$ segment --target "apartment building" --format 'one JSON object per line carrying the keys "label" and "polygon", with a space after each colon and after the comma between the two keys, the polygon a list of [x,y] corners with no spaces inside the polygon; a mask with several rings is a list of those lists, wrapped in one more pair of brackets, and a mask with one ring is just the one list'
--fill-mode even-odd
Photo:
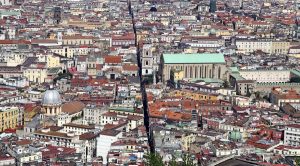
{"label": "apartment building", "polygon": [[52,52],[60,55],[64,57],[72,58],[76,55],[86,55],[94,49],[93,47],[87,46],[50,46],[52,47],[48,47]]}
{"label": "apartment building", "polygon": [[97,149],[96,150],[97,156],[101,156],[103,159],[103,164],[107,164],[107,156],[113,142],[115,142],[120,138],[122,137],[122,133],[121,131],[113,130],[104,130],[100,132],[100,136],[98,137],[97,138],[97,146],[96,144]]}
{"label": "apartment building", "polygon": [[94,41],[94,37],[92,36],[85,36],[79,35],[75,35],[73,36],[63,36],[62,39],[62,44],[65,45],[92,45]]}
{"label": "apartment building", "polygon": [[44,54],[39,54],[37,55],[39,63],[40,62],[45,62],[48,68],[61,67],[61,63],[60,62],[61,58],[62,57],[57,54],[50,53],[46,53]]}
{"label": "apartment building", "polygon": [[14,129],[18,124],[19,115],[20,111],[17,107],[0,107],[0,132],[2,132],[7,129]]}
{"label": "apartment building", "polygon": [[272,40],[251,40],[239,39],[241,40],[236,40],[236,45],[238,50],[237,53],[241,53],[245,54],[257,51],[259,50],[270,54],[287,54],[289,50],[290,46],[290,42],[286,41]]}
{"label": "apartment building", "polygon": [[290,81],[290,73],[292,73],[288,70],[240,70],[239,72],[240,76],[246,79],[247,80],[254,80],[257,82],[286,82]]}
{"label": "apartment building", "polygon": [[279,106],[281,106],[285,103],[299,103],[300,101],[300,97],[299,93],[298,93],[294,90],[293,89],[289,90],[283,90],[280,88],[273,88],[273,89],[270,95],[270,102]]}
{"label": "apartment building", "polygon": [[68,124],[64,124],[63,126],[63,128],[64,126],[63,131],[67,133],[72,132],[76,135],[80,135],[85,133],[92,132],[95,128],[95,126],[91,125],[78,124],[74,123],[66,123]]}
{"label": "apartment building", "polygon": [[23,70],[23,76],[27,78],[30,82],[40,83],[44,83],[46,81],[47,75],[47,68],[45,66],[41,66],[36,64],[33,65]]}
{"label": "apartment building", "polygon": [[43,129],[35,131],[34,133],[34,137],[38,139],[42,139],[46,138],[52,141],[52,145],[55,146],[62,146],[70,148],[75,148],[77,153],[81,153],[82,155],[83,160],[91,160],[90,156],[94,156],[94,154],[96,146],[96,137],[99,135],[89,132],[80,135],[76,135],[76,133],[72,132],[65,133],[63,132],[51,130],[50,128],[43,128]]}
{"label": "apartment building", "polygon": [[218,48],[224,46],[225,46],[225,40],[223,38],[219,37],[201,37],[193,36],[191,37],[184,37],[182,40],[182,42],[186,44],[192,46],[190,47],[201,48]]}
{"label": "apartment building", "polygon": [[284,134],[284,143],[285,145],[294,146],[300,146],[300,124],[290,124],[292,125],[288,125],[285,127]]}

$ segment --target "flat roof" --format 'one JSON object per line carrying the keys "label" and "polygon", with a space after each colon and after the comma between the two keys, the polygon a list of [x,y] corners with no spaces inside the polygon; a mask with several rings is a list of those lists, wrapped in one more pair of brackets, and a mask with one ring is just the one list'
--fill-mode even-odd
{"label": "flat roof", "polygon": [[204,63],[202,64],[217,63],[225,63],[224,55],[220,53],[205,53],[191,54],[187,54],[181,53],[179,54],[163,54],[164,63],[169,64],[183,64],[181,63],[190,64],[199,64]]}
{"label": "flat roof", "polygon": [[245,78],[244,78],[238,73],[231,73],[233,74],[229,74],[237,80],[245,80]]}
{"label": "flat roof", "polygon": [[239,71],[238,67],[230,67],[229,70],[230,68],[231,72],[239,72]]}
{"label": "flat roof", "polygon": [[116,111],[130,112],[134,112],[135,111],[133,107],[109,107],[109,110]]}

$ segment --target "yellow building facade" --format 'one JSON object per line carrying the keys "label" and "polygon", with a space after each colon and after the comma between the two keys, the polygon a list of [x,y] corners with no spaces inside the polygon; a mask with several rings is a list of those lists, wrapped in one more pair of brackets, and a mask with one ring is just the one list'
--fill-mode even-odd
{"label": "yellow building facade", "polygon": [[218,96],[213,94],[208,94],[197,92],[185,90],[179,91],[181,90],[176,90],[169,93],[171,94],[169,95],[177,97],[182,97],[189,98],[195,100],[211,100],[216,101],[218,100]]}
{"label": "yellow building facade", "polygon": [[88,53],[92,50],[94,49],[91,47],[87,47],[71,46],[73,47],[69,46],[56,46],[54,47],[49,47],[49,48],[51,51],[52,52],[60,55],[64,57],[73,58],[75,54],[76,55],[88,55]]}
{"label": "yellow building facade", "polygon": [[237,39],[236,44],[238,51],[236,52],[241,53],[249,53],[260,50],[266,53],[273,54],[287,54],[289,50],[290,46],[290,42],[286,41],[281,41],[263,40],[238,40]]}
{"label": "yellow building facade", "polygon": [[174,82],[175,81],[176,83],[176,81],[181,80],[184,78],[184,71],[182,70],[172,70],[172,75],[171,76]]}
{"label": "yellow building facade", "polygon": [[61,56],[53,53],[39,53],[41,54],[37,54],[38,60],[38,62],[42,62],[47,64],[46,65],[48,68],[61,67],[61,65],[60,60]]}
{"label": "yellow building facade", "polygon": [[24,69],[23,74],[23,76],[27,78],[30,82],[40,83],[44,83],[47,77],[47,69],[45,68],[35,68],[31,67],[33,68],[28,68]]}
{"label": "yellow building facade", "polygon": [[217,30],[216,32],[216,36],[231,36],[232,35],[232,31],[228,30]]}
{"label": "yellow building facade", "polygon": [[62,38],[63,42],[63,45],[92,45],[93,43],[93,41],[94,37],[90,36],[83,36],[79,35],[76,35],[72,36],[65,36]]}
{"label": "yellow building facade", "polygon": [[145,39],[149,34],[147,33],[149,32],[144,31],[140,31],[138,32],[137,33],[137,40],[138,42]]}
{"label": "yellow building facade", "polygon": [[7,129],[14,129],[18,125],[19,109],[16,107],[2,107],[4,108],[0,108],[0,132],[2,132]]}
{"label": "yellow building facade", "polygon": [[191,147],[191,144],[195,142],[196,140],[196,135],[192,134],[188,134],[190,135],[183,135],[181,139],[181,142],[184,150],[188,151]]}
{"label": "yellow building facade", "polygon": [[273,41],[272,44],[272,53],[279,54],[287,54],[289,50],[290,46],[290,42],[286,41]]}
{"label": "yellow building facade", "polygon": [[47,66],[48,68],[61,67],[60,61],[60,57],[56,56],[55,56],[51,55],[53,56],[48,56],[47,59]]}

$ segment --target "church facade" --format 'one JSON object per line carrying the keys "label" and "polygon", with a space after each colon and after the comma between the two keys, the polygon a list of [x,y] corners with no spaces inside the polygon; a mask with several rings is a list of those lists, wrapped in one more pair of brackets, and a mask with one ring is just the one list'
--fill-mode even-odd
{"label": "church facade", "polygon": [[165,84],[168,80],[172,79],[172,75],[176,72],[181,71],[182,73],[183,78],[192,79],[201,79],[206,78],[226,80],[227,78],[227,69],[225,60],[223,54],[216,53],[212,54],[205,53],[201,54],[163,54],[162,59],[163,62],[161,67],[162,75],[162,79]]}

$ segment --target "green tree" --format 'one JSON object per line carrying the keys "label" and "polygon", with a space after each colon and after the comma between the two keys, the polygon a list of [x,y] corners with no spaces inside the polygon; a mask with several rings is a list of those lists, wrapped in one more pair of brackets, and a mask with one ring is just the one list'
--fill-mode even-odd
{"label": "green tree", "polygon": [[295,159],[296,165],[296,166],[300,166],[300,157],[298,157]]}
{"label": "green tree", "polygon": [[178,166],[177,162],[175,160],[175,156],[172,156],[171,162],[170,160],[169,162],[169,166]]}
{"label": "green tree", "polygon": [[258,91],[255,92],[255,97],[258,99],[263,99],[261,97],[261,93]]}
{"label": "green tree", "polygon": [[226,80],[226,82],[225,80],[223,84],[224,88],[229,88],[230,86],[229,82]]}
{"label": "green tree", "polygon": [[150,153],[146,155],[145,158],[146,160],[145,165],[148,166],[164,166],[163,160],[161,156],[157,153]]}
{"label": "green tree", "polygon": [[[152,153],[145,155],[146,163],[145,161],[146,166],[164,166],[167,164],[164,164],[163,159],[158,153],[152,154]],[[172,158],[167,165],[170,166],[196,166],[196,164],[193,164],[193,160],[189,154],[184,154],[182,158],[184,160],[181,162],[176,162],[175,157],[176,156],[172,156]]]}

